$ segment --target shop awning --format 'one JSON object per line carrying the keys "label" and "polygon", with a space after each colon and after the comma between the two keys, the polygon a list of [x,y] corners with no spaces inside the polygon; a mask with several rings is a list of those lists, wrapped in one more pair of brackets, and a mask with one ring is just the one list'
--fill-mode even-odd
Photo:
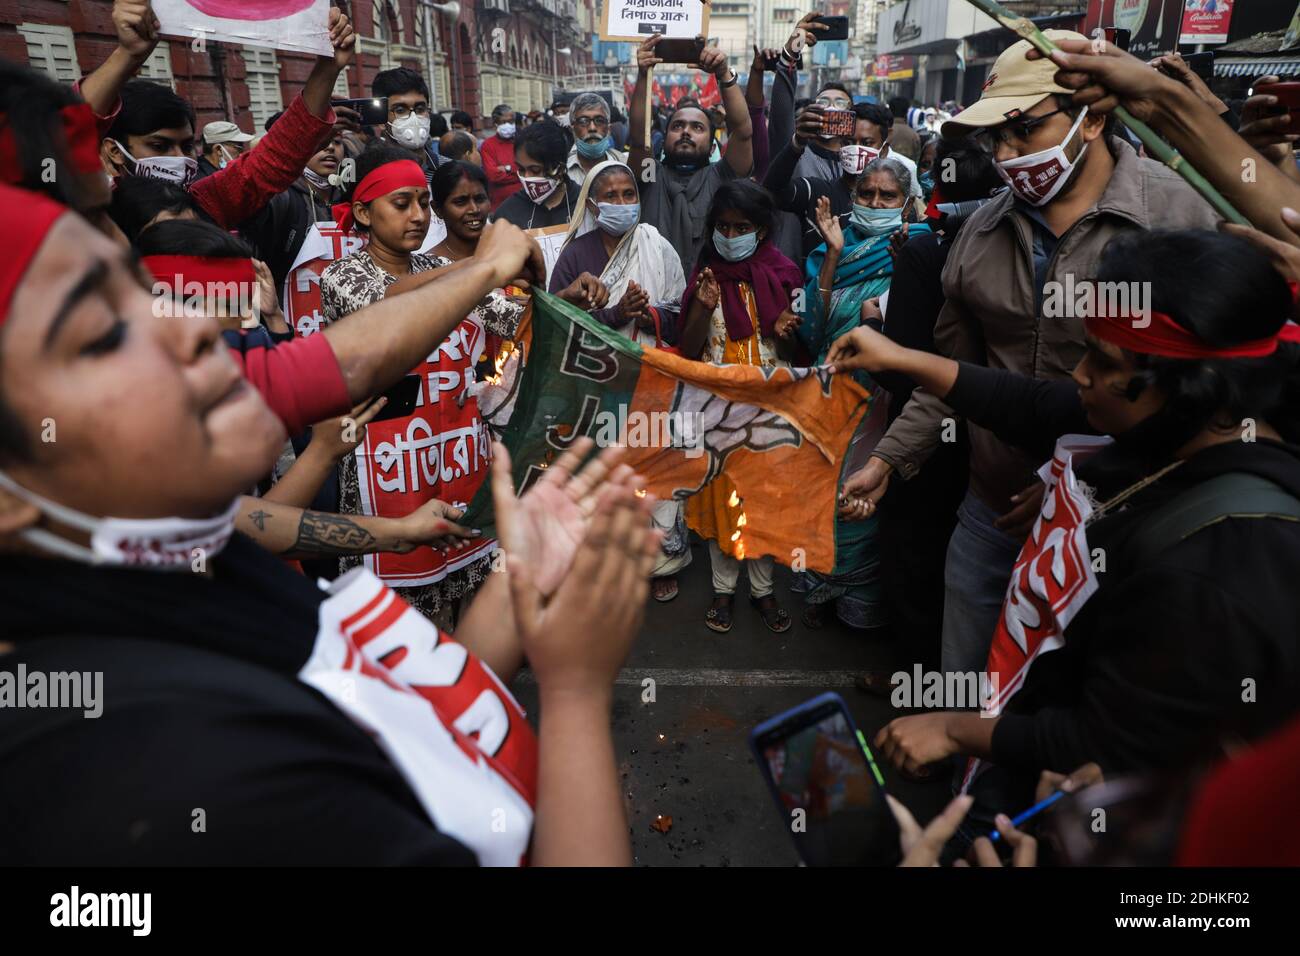
{"label": "shop awning", "polygon": [[1214,65],[1214,74],[1219,77],[1239,77],[1272,75],[1285,76],[1293,76],[1300,75],[1300,57],[1274,58],[1266,57],[1233,57],[1216,58]]}

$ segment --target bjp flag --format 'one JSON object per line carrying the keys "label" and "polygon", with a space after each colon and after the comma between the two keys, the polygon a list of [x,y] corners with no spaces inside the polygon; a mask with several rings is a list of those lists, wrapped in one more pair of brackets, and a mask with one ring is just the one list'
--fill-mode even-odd
{"label": "bjp flag", "polygon": [[[687,499],[721,476],[729,479],[745,514],[740,544],[746,557],[770,554],[786,565],[800,555],[810,570],[829,572],[835,565],[834,524],[840,473],[849,442],[868,406],[868,394],[848,377],[834,376],[819,368],[768,368],[710,365],[637,344],[560,299],[536,290],[528,316],[493,382],[478,385],[479,409],[510,451],[516,489],[524,492],[577,437],[590,436],[602,447],[619,444],[628,448],[627,461],[645,480],[646,490],[660,499]],[[490,490],[486,483],[474,497],[462,522],[494,537]]]}

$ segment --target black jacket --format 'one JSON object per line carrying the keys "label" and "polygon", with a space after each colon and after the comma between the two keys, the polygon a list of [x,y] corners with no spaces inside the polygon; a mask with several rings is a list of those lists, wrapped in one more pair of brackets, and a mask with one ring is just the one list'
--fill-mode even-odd
{"label": "black jacket", "polygon": [[[1276,518],[1229,518],[1207,526],[1136,567],[1132,559],[1133,538],[1155,509],[1197,484],[1231,471],[1262,476],[1300,498],[1300,447],[1266,440],[1228,442],[1201,451],[1088,527],[1088,548],[1104,550],[1100,587],[1068,626],[1064,648],[1040,656],[999,722],[993,737],[993,758],[998,765],[1035,772],[1043,768],[1066,772],[1092,760],[1109,772],[1175,767],[1214,757],[1226,740],[1262,737],[1300,711],[1300,522]],[[1039,381],[963,364],[948,403],[1006,440],[1042,454],[1060,433],[1087,429],[1071,383]],[[1106,501],[1141,476],[1122,472],[1123,449],[1113,445],[1078,468],[1080,479],[1094,486],[1098,503]]]}
{"label": "black jacket", "polygon": [[257,257],[267,264],[275,280],[277,295],[281,295],[286,277],[304,242],[306,235],[314,223],[333,221],[333,215],[330,200],[336,197],[324,197],[316,194],[301,178],[286,191],[277,195],[253,218],[240,225],[239,232],[244,239],[254,246]]}

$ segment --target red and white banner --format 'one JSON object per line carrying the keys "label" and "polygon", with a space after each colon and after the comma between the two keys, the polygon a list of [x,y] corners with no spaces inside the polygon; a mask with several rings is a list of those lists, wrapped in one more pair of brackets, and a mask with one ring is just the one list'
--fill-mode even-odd
{"label": "red and white banner", "polygon": [[298,337],[305,337],[322,329],[320,274],[333,262],[360,250],[366,244],[363,237],[345,235],[333,222],[322,222],[314,225],[308,233],[292,267],[287,275],[281,298],[286,319]]}
{"label": "red and white banner", "polygon": [[1229,28],[1234,0],[1186,0],[1181,27],[1179,43],[1184,44],[1209,44],[1224,43],[1228,41]]}
{"label": "red and white banner", "polygon": [[523,862],[530,841],[538,774],[538,742],[522,708],[491,670],[364,569],[357,568],[335,581],[319,611],[320,628],[311,656],[299,672],[299,679],[318,690],[371,735],[402,773],[437,828],[472,850],[482,865],[517,865]]}
{"label": "red and white banner", "polygon": [[[1039,516],[1015,563],[986,664],[988,684],[994,691],[985,711],[990,717],[999,713],[1022,686],[1028,671],[1037,656],[1063,646],[1066,627],[1098,587],[1085,526],[1094,509],[1075,477],[1074,467],[1110,443],[1107,437],[1066,435],[1059,439],[1052,459],[1038,471],[1046,487]],[[973,759],[968,765],[963,790],[975,776],[980,762]]]}
{"label": "red and white banner", "polygon": [[194,40],[204,39],[326,55],[333,51],[329,40],[328,17],[332,0],[152,0],[152,7],[161,24],[161,32]]}
{"label": "red and white banner", "polygon": [[[474,381],[474,365],[487,349],[486,332],[478,319],[468,316],[412,373],[422,378],[416,409],[412,416],[368,423],[364,441],[355,451],[363,513],[387,517],[402,517],[433,498],[466,506],[487,477],[491,456],[491,437],[474,398],[467,391]],[[407,554],[381,553],[365,555],[365,564],[387,584],[404,588],[431,584],[493,551],[496,541],[488,538],[450,551],[446,554],[424,546]]]}

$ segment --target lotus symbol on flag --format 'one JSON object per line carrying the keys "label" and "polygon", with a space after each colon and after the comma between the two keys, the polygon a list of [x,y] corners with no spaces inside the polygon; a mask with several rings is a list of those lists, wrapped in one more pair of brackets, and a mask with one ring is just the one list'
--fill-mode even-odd
{"label": "lotus symbol on flag", "polygon": [[724,399],[704,389],[680,381],[675,387],[670,419],[692,422],[699,433],[691,437],[702,446],[707,458],[707,471],[697,487],[675,489],[674,498],[685,498],[700,491],[721,473],[730,454],[742,448],[759,452],[785,445],[798,447],[803,439],[796,426],[781,416],[756,406]]}
{"label": "lotus symbol on flag", "polygon": [[188,4],[203,14],[217,18],[256,21],[279,19],[301,12],[311,6],[314,0],[185,0]]}

